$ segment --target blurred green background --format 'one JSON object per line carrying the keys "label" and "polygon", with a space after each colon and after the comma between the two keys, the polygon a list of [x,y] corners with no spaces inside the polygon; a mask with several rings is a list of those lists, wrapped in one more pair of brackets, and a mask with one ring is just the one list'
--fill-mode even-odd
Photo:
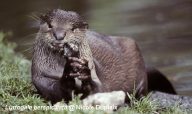
{"label": "blurred green background", "polygon": [[179,94],[188,95],[192,95],[192,0],[1,0],[0,7],[0,30],[7,32],[10,31],[14,34],[7,40],[16,42],[18,45],[17,51],[22,53],[30,59],[31,57],[31,45],[35,36],[38,30],[38,22],[33,19],[33,15],[43,13],[51,9],[59,8],[67,10],[72,10],[77,12],[81,14],[89,23],[90,29],[96,31],[100,33],[114,35],[124,36],[128,36],[133,38],[137,41],[142,52],[147,66],[151,66],[157,68],[168,77],[173,84]]}

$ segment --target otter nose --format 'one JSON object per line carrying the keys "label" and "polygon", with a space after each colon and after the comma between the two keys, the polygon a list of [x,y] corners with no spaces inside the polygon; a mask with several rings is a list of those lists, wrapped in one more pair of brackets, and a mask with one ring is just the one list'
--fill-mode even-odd
{"label": "otter nose", "polygon": [[63,40],[66,34],[66,32],[62,30],[55,30],[53,33],[54,36],[56,40]]}

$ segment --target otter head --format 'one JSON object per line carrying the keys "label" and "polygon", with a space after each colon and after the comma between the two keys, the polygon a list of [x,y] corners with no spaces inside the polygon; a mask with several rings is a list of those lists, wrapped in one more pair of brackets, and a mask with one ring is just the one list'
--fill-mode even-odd
{"label": "otter head", "polygon": [[41,20],[40,33],[41,31],[43,35],[44,34],[43,40],[48,44],[50,48],[53,48],[57,50],[63,50],[64,45],[65,41],[65,39],[69,39],[69,37],[73,37],[78,34],[75,33],[79,33],[84,34],[86,29],[88,28],[88,24],[84,21],[80,15],[74,12],[70,11],[66,11],[58,9],[55,10],[51,11],[46,14],[41,16]]}

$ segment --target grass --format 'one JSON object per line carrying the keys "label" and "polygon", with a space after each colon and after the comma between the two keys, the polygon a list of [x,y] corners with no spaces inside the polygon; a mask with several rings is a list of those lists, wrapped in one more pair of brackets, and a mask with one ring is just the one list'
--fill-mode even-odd
{"label": "grass", "polygon": [[5,43],[4,40],[5,35],[1,32],[0,35],[0,110],[3,110],[6,106],[19,105],[27,105],[25,104],[32,105],[46,105],[43,100],[38,97],[38,95],[34,94],[35,90],[31,83],[30,78],[30,61],[24,58],[21,54],[16,54],[14,51],[15,46],[16,48],[16,44],[12,43]]}
{"label": "grass", "polygon": [[[9,106],[22,106],[24,110],[26,107],[23,107],[26,106],[51,106],[50,103],[45,101],[36,94],[36,91],[31,82],[30,73],[30,68],[31,62],[23,57],[22,55],[14,52],[14,48],[16,47],[16,44],[7,42],[5,42],[5,38],[6,36],[4,33],[0,32],[0,113],[7,113],[8,111]],[[134,94],[130,95],[128,95],[131,101],[130,106],[120,108],[120,109],[113,113],[120,114],[173,114],[185,114],[188,112],[181,110],[178,106],[174,106],[166,109],[162,109],[157,105],[158,103],[153,102],[149,100],[149,96],[143,98],[139,100],[135,99]],[[18,113],[23,113],[52,114],[107,114],[107,112],[100,110],[93,109],[91,110],[82,110],[78,109],[73,111],[69,111],[73,109],[73,107],[72,106],[71,109],[60,111],[55,111],[51,110],[45,111],[46,110],[41,110],[31,111],[33,110],[12,111],[11,112],[9,108],[9,112],[17,114]],[[77,105],[81,105],[81,100],[80,102],[79,97],[75,97],[69,104],[71,106]],[[64,105],[64,103],[61,104]]]}

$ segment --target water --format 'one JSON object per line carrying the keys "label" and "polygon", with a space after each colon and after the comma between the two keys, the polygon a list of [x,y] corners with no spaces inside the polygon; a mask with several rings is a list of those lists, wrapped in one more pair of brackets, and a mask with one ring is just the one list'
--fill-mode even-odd
{"label": "water", "polygon": [[72,10],[76,11],[85,17],[89,23],[90,29],[91,29],[104,34],[116,35],[125,36],[129,36],[133,38],[137,41],[142,52],[146,63],[149,66],[153,66],[157,68],[167,76],[173,84],[179,94],[192,95],[192,26],[192,0],[112,0],[50,0],[19,0],[15,1],[9,0],[1,1],[0,8],[0,29],[6,31],[12,31],[14,35],[8,39],[17,43],[18,45],[17,51],[23,53],[30,59],[31,52],[27,50],[30,46],[35,35],[38,30],[35,21],[31,17],[32,15],[37,14],[43,13],[49,9],[62,8],[60,9]]}

